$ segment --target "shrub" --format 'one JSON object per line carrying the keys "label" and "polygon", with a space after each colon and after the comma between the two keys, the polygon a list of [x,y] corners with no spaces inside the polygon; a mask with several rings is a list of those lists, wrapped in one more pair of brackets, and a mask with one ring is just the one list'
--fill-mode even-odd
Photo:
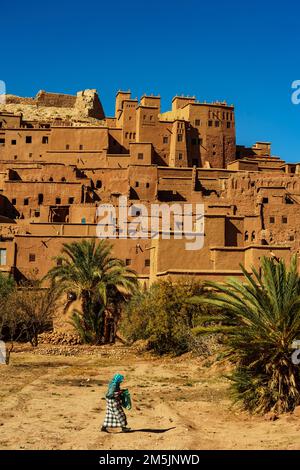
{"label": "shrub", "polygon": [[177,282],[168,280],[154,283],[149,290],[135,295],[127,305],[121,321],[121,331],[128,341],[134,342],[141,339],[148,340],[150,346],[159,354],[171,353],[177,355],[186,352],[190,349],[190,332],[193,327],[197,325],[197,320],[199,315],[203,314],[203,307],[189,304],[185,301],[189,298],[202,292],[202,288],[200,284],[194,281],[181,280]]}

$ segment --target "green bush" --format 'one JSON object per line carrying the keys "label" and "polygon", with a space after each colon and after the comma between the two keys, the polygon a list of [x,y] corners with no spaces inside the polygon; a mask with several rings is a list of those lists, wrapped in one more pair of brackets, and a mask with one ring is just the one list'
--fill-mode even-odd
{"label": "green bush", "polygon": [[201,284],[195,281],[182,280],[175,282],[168,280],[154,283],[148,290],[133,296],[131,300],[127,305],[123,315],[120,328],[122,333],[128,341],[133,342],[137,340],[148,340],[150,347],[159,354],[171,353],[177,355],[187,352],[190,348],[190,335],[191,329],[197,326],[199,317],[203,314],[205,307],[197,305],[192,305],[187,303],[187,299],[191,297],[202,293],[202,288]]}

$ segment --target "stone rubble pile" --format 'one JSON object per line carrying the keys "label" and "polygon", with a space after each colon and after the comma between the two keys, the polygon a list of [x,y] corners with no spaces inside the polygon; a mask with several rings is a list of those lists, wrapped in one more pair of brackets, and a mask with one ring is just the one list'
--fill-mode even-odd
{"label": "stone rubble pile", "polygon": [[42,333],[39,337],[39,343],[42,344],[64,345],[78,345],[82,344],[82,342],[80,338],[75,334],[70,333],[68,332],[58,331],[54,331],[49,333],[50,332]]}

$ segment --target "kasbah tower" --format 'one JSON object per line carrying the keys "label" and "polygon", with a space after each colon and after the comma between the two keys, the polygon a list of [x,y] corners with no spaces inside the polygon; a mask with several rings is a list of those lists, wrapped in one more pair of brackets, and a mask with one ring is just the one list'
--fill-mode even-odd
{"label": "kasbah tower", "polygon": [[96,210],[99,205],[108,203],[117,206],[120,196],[126,196],[129,208],[143,202],[147,207],[154,203],[177,204],[195,203],[204,204],[205,212],[204,246],[199,251],[186,251],[184,239],[112,239],[113,253],[136,271],[142,284],[148,285],[156,280],[168,278],[175,279],[186,276],[200,280],[223,280],[228,276],[242,277],[240,262],[251,272],[251,266],[259,267],[261,256],[271,256],[288,261],[293,253],[298,253],[300,248],[299,224],[300,216],[300,164],[290,164],[271,154],[271,143],[258,141],[250,148],[236,145],[234,107],[223,102],[201,102],[191,96],[177,96],[173,98],[170,111],[161,113],[159,96],[142,96],[140,100],[132,97],[130,91],[119,91],[116,96],[114,117],[106,117],[96,90],[83,90],[75,96],[41,91],[33,99],[7,95],[5,104],[0,105],[0,271],[12,274],[17,280],[43,277],[55,262],[52,258],[59,254],[64,243],[96,238],[97,217]]}

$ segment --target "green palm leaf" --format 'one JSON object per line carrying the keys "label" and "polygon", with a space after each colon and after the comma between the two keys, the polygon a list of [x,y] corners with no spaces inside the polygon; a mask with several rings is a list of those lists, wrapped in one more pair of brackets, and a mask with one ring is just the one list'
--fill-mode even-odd
{"label": "green palm leaf", "polygon": [[[84,341],[96,343],[105,342],[105,323],[108,316],[112,317],[117,324],[120,314],[120,305],[130,296],[139,289],[136,273],[128,269],[121,260],[112,256],[112,247],[105,239],[97,243],[93,240],[83,240],[63,245],[62,253],[54,259],[60,262],[48,272],[46,279],[51,280],[51,288],[61,295],[72,293],[75,299],[80,299],[82,304],[82,313],[74,311],[72,317],[72,323]],[[67,300],[66,309],[72,305],[73,300]]]}
{"label": "green palm leaf", "polygon": [[223,284],[212,282],[206,283],[209,295],[190,298],[190,302],[195,304],[200,303],[216,306],[220,309],[219,324],[215,324],[216,318],[212,317],[210,322],[206,317],[205,323],[194,329],[194,334],[219,333],[224,333],[223,340],[226,350],[226,354],[235,365],[235,369],[231,377],[232,381],[232,388],[235,398],[243,403],[244,407],[253,412],[265,412],[271,410],[281,412],[293,410],[300,402],[300,380],[299,367],[291,362],[291,344],[294,339],[300,338],[300,280],[297,268],[297,259],[294,255],[288,269],[284,262],[264,257],[261,261],[261,269],[260,273],[252,267],[252,274],[248,273],[241,265],[244,277],[243,282],[232,278]]}

